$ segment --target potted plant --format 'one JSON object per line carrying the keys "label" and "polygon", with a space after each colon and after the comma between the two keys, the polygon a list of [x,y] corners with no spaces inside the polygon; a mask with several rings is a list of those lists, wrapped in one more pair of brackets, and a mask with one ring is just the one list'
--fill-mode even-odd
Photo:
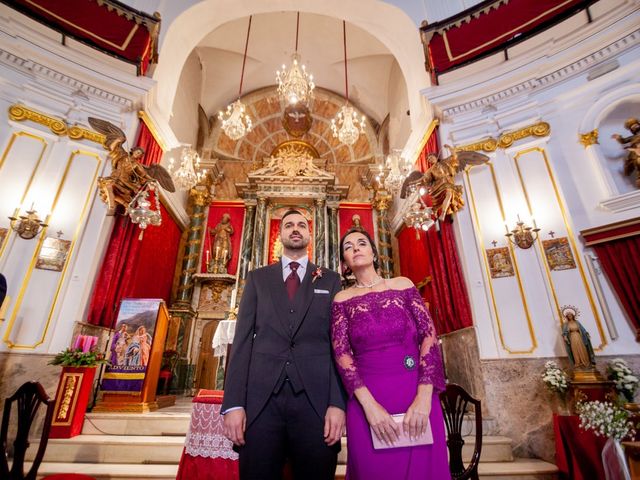
{"label": "potted plant", "polygon": [[562,369],[561,370],[555,361],[547,361],[541,376],[546,388],[554,394],[554,398],[558,398],[559,402],[554,409],[557,413],[566,415],[568,413],[566,401],[566,396],[568,388],[568,381],[567,376]]}
{"label": "potted plant", "polygon": [[87,405],[94,380],[96,368],[99,364],[108,363],[103,354],[97,351],[97,337],[93,336],[78,335],[72,347],[59,352],[48,364],[63,366],[56,394],[54,413],[50,433],[50,438],[70,438],[81,433]]}

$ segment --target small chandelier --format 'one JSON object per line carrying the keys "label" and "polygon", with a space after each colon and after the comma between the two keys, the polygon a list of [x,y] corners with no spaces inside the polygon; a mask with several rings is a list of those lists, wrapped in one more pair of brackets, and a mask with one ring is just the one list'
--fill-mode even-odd
{"label": "small chandelier", "polygon": [[137,224],[141,231],[138,240],[142,240],[145,229],[150,225],[157,226],[161,225],[162,221],[159,199],[157,194],[154,195],[155,203],[155,210],[151,209],[151,203],[148,198],[150,192],[155,191],[155,182],[149,182],[132,200],[126,210],[126,214],[130,217],[132,224]]}
{"label": "small chandelier", "polygon": [[172,157],[169,161],[169,167],[167,169],[172,176],[175,184],[178,189],[185,190],[189,190],[205,178],[207,171],[206,169],[200,170],[200,158],[197,152],[189,146],[183,149],[181,156],[181,163],[179,168],[174,173],[174,160]]}
{"label": "small chandelier", "polygon": [[282,71],[276,71],[276,78],[278,85],[277,91],[280,97],[292,105],[301,102],[306,104],[312,97],[315,86],[313,80],[313,76],[306,71],[306,67],[301,63],[298,51],[299,21],[301,13],[297,12],[295,53],[292,56],[292,62],[288,71],[283,63],[282,67]]}
{"label": "small chandelier", "polygon": [[389,191],[396,193],[399,191],[403,183],[412,169],[411,163],[400,155],[400,150],[395,150],[390,154],[388,155],[384,166],[379,164],[379,172],[376,176],[377,182],[385,187]]}
{"label": "small chandelier", "polygon": [[[42,222],[34,209],[34,204],[32,204],[30,209],[26,211],[26,215],[21,215],[17,217],[8,217],[10,220],[10,226],[18,235],[21,238],[29,240],[35,238],[42,229],[47,227],[48,225]],[[17,209],[15,215],[18,213],[19,209]]]}
{"label": "small chandelier", "polygon": [[246,63],[247,53],[252,17],[250,15],[249,20],[246,40],[239,88],[238,99],[227,107],[225,112],[220,111],[218,117],[222,122],[222,129],[227,136],[233,140],[238,140],[252,130],[252,120],[246,112],[246,108],[240,99],[242,91],[244,72]]}
{"label": "small chandelier", "polygon": [[347,54],[346,47],[346,22],[343,20],[343,36],[344,58],[345,82],[345,93],[346,103],[341,107],[336,116],[332,121],[331,125],[333,136],[337,138],[343,143],[347,145],[353,145],[357,140],[360,134],[364,133],[366,124],[364,114],[359,119],[357,113],[354,108],[349,105],[348,86]]}
{"label": "small chandelier", "polygon": [[433,212],[432,208],[426,205],[422,197],[426,192],[425,188],[421,187],[418,193],[418,200],[413,204],[408,212],[404,215],[403,220],[408,227],[412,227],[416,229],[416,236],[419,237],[419,231],[421,230],[427,232],[435,223],[433,216]]}
{"label": "small chandelier", "polygon": [[517,218],[516,227],[510,231],[506,223],[505,224],[506,236],[508,240],[521,249],[526,249],[530,248],[538,237],[538,233],[540,230],[536,224],[535,219],[533,219],[533,227],[531,227],[522,222],[518,214]]}

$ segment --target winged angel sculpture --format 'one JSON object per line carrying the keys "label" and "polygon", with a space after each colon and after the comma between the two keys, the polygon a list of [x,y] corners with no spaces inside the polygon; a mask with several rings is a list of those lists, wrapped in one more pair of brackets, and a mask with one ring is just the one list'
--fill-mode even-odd
{"label": "winged angel sculpture", "polygon": [[111,175],[107,177],[99,177],[98,182],[99,192],[102,199],[107,205],[108,209],[107,215],[115,215],[118,205],[122,205],[126,211],[127,207],[136,195],[151,182],[157,183],[169,192],[175,192],[175,187],[171,177],[165,168],[157,164],[145,167],[140,161],[146,152],[140,147],[135,147],[128,153],[122,146],[126,141],[126,136],[120,128],[105,120],[89,117],[88,120],[92,128],[106,137],[105,146],[109,151],[112,167]]}
{"label": "winged angel sculpture", "polygon": [[469,165],[480,165],[486,163],[490,158],[486,155],[472,151],[464,151],[458,152],[452,147],[445,145],[452,154],[448,157],[439,159],[437,154],[428,154],[429,169],[424,173],[414,170],[405,180],[401,188],[400,197],[404,199],[414,191],[422,186],[426,187],[433,201],[432,209],[436,212],[441,211],[439,220],[444,220],[445,216],[459,211],[464,205],[462,186],[455,184],[455,176]]}

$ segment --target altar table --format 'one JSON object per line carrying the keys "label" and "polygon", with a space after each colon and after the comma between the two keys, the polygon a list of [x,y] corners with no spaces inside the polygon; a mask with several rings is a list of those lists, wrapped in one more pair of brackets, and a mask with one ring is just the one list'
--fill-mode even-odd
{"label": "altar table", "polygon": [[605,475],[601,458],[603,448],[607,440],[605,437],[598,437],[591,431],[582,430],[579,425],[580,421],[578,416],[572,415],[553,415],[553,421],[556,449],[556,463],[563,478],[571,480],[585,480],[604,479]]}
{"label": "altar table", "polygon": [[239,480],[238,455],[232,448],[234,444],[223,435],[223,419],[220,414],[223,391],[200,390],[194,399],[191,420],[179,466],[176,480]]}

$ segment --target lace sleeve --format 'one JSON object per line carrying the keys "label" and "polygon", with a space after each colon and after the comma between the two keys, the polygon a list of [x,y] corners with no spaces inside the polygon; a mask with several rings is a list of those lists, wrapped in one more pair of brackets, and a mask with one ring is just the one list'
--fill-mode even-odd
{"label": "lace sleeve", "polygon": [[445,389],[445,382],[443,364],[439,344],[434,325],[423,299],[416,288],[407,289],[409,308],[416,323],[420,348],[419,379],[419,384],[432,384],[436,393]]}
{"label": "lace sleeve", "polygon": [[335,301],[332,306],[332,313],[331,332],[334,357],[337,368],[349,397],[351,397],[356,389],[365,385],[358,373],[349,338],[348,327],[349,321],[342,304]]}

